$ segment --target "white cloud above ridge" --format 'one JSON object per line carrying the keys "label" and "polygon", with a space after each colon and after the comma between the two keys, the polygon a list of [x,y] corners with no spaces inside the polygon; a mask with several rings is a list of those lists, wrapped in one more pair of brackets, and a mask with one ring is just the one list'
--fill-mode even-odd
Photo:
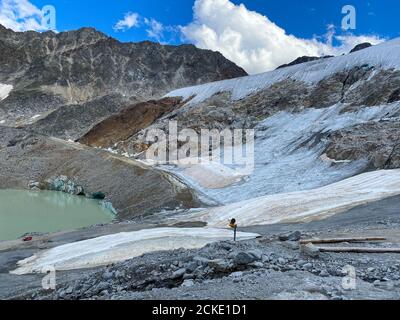
{"label": "white cloud above ridge", "polygon": [[153,18],[149,19],[145,18],[144,20],[145,24],[149,27],[146,30],[148,36],[155,39],[160,42],[163,37],[164,30],[165,28],[162,23]]}
{"label": "white cloud above ridge", "polygon": [[43,31],[47,29],[42,26],[42,11],[34,5],[28,0],[0,0],[0,24],[7,28],[20,32],[30,30],[39,31]]}
{"label": "white cloud above ridge", "polygon": [[[227,58],[233,61],[245,69],[248,73],[253,74],[272,70],[281,65],[292,61],[301,56],[313,56],[336,55],[347,53],[356,45],[362,42],[369,42],[373,44],[381,43],[383,39],[373,35],[356,36],[350,33],[336,36],[334,26],[328,26],[327,34],[322,38],[302,39],[286,33],[284,29],[278,26],[267,17],[257,12],[248,10],[243,4],[237,5],[228,0],[196,0],[193,9],[193,21],[189,24],[180,28],[184,39],[203,49],[208,49],[221,52]],[[340,44],[333,45],[334,40]]]}
{"label": "white cloud above ridge", "polygon": [[139,21],[139,14],[134,12],[129,12],[125,14],[123,19],[118,21],[113,27],[114,31],[118,32],[119,31],[125,31],[133,28],[139,26],[140,22]]}
{"label": "white cloud above ridge", "polygon": [[124,19],[120,20],[113,28],[115,32],[124,31],[137,27],[145,26],[145,29],[147,36],[162,44],[166,44],[170,42],[164,39],[168,38],[174,38],[174,36],[180,32],[179,28],[176,26],[165,25],[156,19],[152,18],[143,17],[136,13],[129,12],[125,14]]}
{"label": "white cloud above ridge", "polygon": [[[338,55],[349,52],[354,46],[362,42],[380,43],[384,40],[375,35],[366,35],[356,36],[350,33],[337,35],[333,26],[328,26],[327,34],[322,37],[314,37],[310,39],[302,39],[286,33],[284,29],[278,26],[267,17],[257,12],[249,10],[243,4],[237,5],[228,0],[196,0],[193,9],[193,21],[185,26],[174,26],[164,25],[155,19],[142,18],[138,13],[132,12],[126,13],[123,18],[114,25],[114,30],[118,32],[145,25],[148,37],[152,38],[161,43],[167,43],[180,33],[185,41],[192,43],[198,47],[221,52],[227,58],[241,66],[250,74],[258,73],[274,69],[278,66],[305,55],[311,56]],[[25,31],[29,30],[42,31],[47,29],[41,25],[42,11],[28,0],[0,0],[0,24],[15,31]]]}

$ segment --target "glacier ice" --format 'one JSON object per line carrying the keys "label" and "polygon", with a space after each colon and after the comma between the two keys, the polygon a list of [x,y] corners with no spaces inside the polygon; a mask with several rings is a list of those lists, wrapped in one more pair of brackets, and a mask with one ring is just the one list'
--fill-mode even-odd
{"label": "glacier ice", "polygon": [[[226,229],[204,228],[157,228],[153,229],[146,229],[138,231],[119,233],[67,244],[56,247],[48,250],[42,251],[24,260],[18,262],[18,268],[10,273],[19,275],[33,273],[39,273],[46,272],[49,267],[53,267],[57,270],[67,270],[89,268],[124,261],[143,254],[149,252],[168,250],[172,250],[180,248],[190,249],[202,247],[209,243],[225,240],[232,239],[233,235],[231,230]],[[238,232],[237,236],[239,240],[253,239],[260,235],[253,233]]]}
{"label": "glacier ice", "polygon": [[324,187],[311,190],[265,196],[189,214],[172,218],[187,221],[201,221],[206,222],[208,227],[223,227],[228,219],[235,218],[239,226],[264,225],[278,223],[297,223],[323,219],[360,205],[376,201],[400,194],[400,169],[393,170],[382,170],[361,174]]}
{"label": "glacier ice", "polygon": [[181,97],[188,99],[193,96],[189,103],[195,104],[203,101],[218,93],[225,92],[230,92],[232,100],[238,100],[255,93],[268,87],[277,82],[289,79],[299,80],[308,83],[316,83],[329,76],[344,70],[349,70],[356,66],[369,65],[385,69],[400,69],[400,37],[378,45],[346,55],[313,61],[276,70],[256,75],[214,82],[175,90],[167,94],[168,97]]}
{"label": "glacier ice", "polygon": [[[194,189],[207,196],[216,203],[227,204],[265,195],[313,189],[336,182],[362,172],[367,166],[367,160],[347,161],[335,161],[324,156],[324,151],[328,142],[324,136],[326,133],[363,123],[371,121],[377,121],[394,115],[400,112],[400,102],[385,105],[370,107],[363,107],[355,112],[342,112],[346,105],[339,104],[328,108],[318,109],[307,109],[297,113],[281,112],[259,123],[255,128],[256,135],[255,139],[254,158],[255,165],[253,173],[244,178],[239,176],[235,170],[215,171],[201,165],[184,166],[168,166],[163,168],[178,176]],[[210,182],[221,181],[218,188]]]}
{"label": "glacier ice", "polygon": [[9,93],[12,91],[13,87],[12,85],[2,84],[0,82],[0,101],[3,100],[8,97]]}

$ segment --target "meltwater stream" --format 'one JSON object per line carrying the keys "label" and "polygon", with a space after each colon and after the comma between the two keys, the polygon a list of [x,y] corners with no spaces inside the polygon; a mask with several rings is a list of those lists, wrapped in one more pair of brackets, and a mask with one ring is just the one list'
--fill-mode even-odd
{"label": "meltwater stream", "polygon": [[95,224],[111,222],[114,217],[113,213],[100,205],[99,201],[71,195],[60,192],[43,191],[39,192],[16,190],[0,190],[0,240],[9,240],[16,239],[27,233],[38,232],[53,232],[67,230],[71,230],[83,227],[87,227]]}

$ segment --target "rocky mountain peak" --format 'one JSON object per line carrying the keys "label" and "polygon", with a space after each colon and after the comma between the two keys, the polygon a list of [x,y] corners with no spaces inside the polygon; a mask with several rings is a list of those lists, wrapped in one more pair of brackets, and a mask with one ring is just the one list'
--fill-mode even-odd
{"label": "rocky mountain peak", "polygon": [[355,52],[371,47],[372,45],[372,44],[367,42],[365,43],[361,43],[355,46],[350,52],[351,53]]}
{"label": "rocky mountain peak", "polygon": [[50,32],[39,33],[34,31],[18,32],[3,28],[0,32],[0,83],[14,86],[13,90],[5,100],[0,103],[0,119],[13,118],[12,123],[16,123],[33,116],[53,111],[59,107],[71,104],[83,104],[103,96],[118,94],[137,101],[159,98],[173,89],[248,75],[244,70],[217,52],[199,49],[191,45],[172,46],[146,41],[135,43],[122,43],[93,28],[82,28],[78,30],[58,33]]}
{"label": "rocky mountain peak", "polygon": [[315,57],[313,56],[302,56],[287,64],[282,65],[277,68],[278,69],[284,68],[286,67],[295,65],[304,63],[318,60],[323,59],[334,57],[332,56]]}

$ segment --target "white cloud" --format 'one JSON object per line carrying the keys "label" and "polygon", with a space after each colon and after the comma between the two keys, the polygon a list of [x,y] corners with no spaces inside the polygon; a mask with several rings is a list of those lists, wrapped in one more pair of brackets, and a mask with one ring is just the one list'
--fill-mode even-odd
{"label": "white cloud", "polygon": [[[248,10],[243,4],[237,5],[228,0],[196,0],[193,9],[194,17],[193,22],[186,26],[180,28],[185,39],[201,48],[219,51],[226,57],[241,66],[248,72],[254,74],[274,69],[280,65],[290,62],[300,56],[306,55],[310,56],[337,55],[349,51],[358,43],[367,41],[373,44],[383,41],[375,36],[356,36],[349,34],[336,37],[334,27],[330,26],[324,39],[303,39],[287,34],[285,30],[271,21],[268,17],[254,11]],[[339,42],[338,46],[333,45],[334,40]]]}
{"label": "white cloud", "polygon": [[29,30],[42,31],[46,29],[42,25],[42,11],[34,5],[28,0],[0,0],[0,24],[15,31],[25,31]]}
{"label": "white cloud", "polygon": [[113,28],[116,31],[125,31],[130,29],[139,25],[139,14],[130,12],[125,14],[124,19],[121,20],[116,23]]}
{"label": "white cloud", "polygon": [[163,24],[156,20],[152,18],[153,19],[149,19],[145,18],[144,20],[146,25],[149,27],[146,31],[149,37],[153,38],[160,42],[163,37],[164,28]]}

